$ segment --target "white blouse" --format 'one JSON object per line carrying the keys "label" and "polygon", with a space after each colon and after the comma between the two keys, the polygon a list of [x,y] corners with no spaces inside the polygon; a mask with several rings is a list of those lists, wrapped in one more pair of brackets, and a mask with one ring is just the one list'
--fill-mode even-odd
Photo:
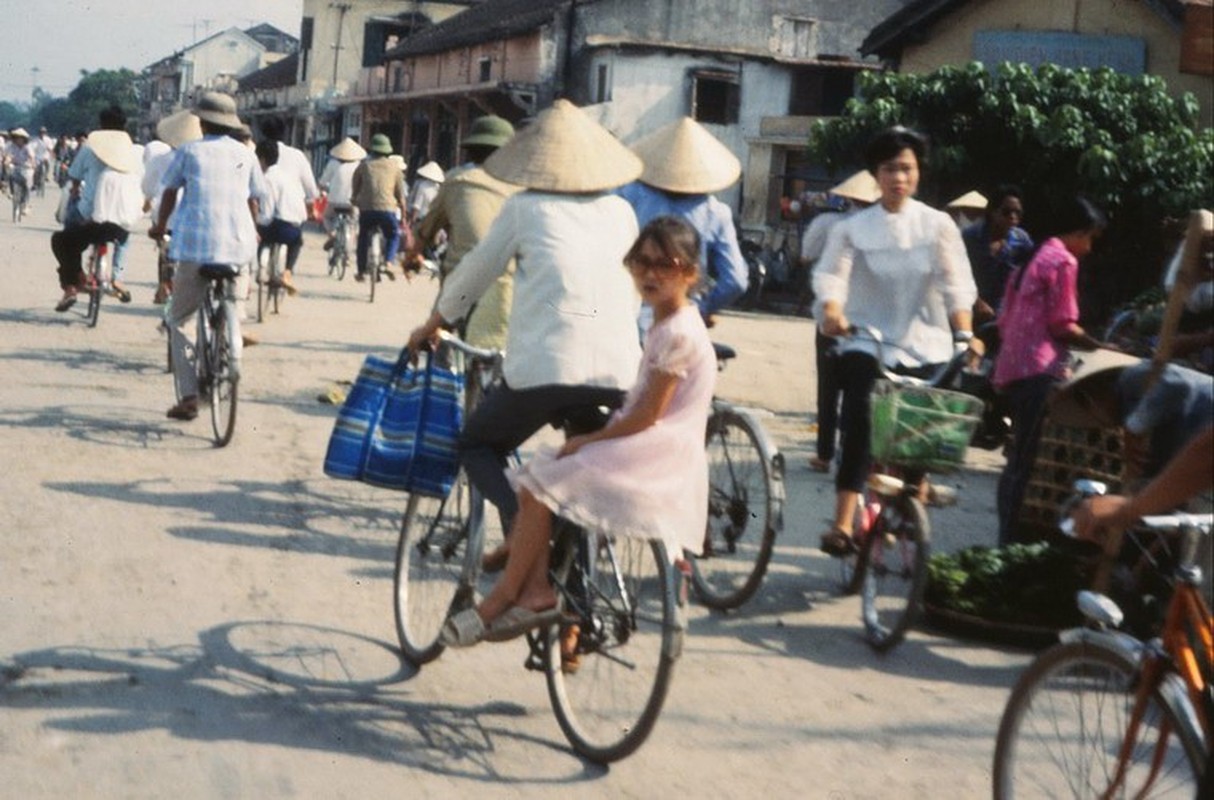
{"label": "white blouse", "polygon": [[[878,329],[884,341],[883,360],[887,366],[913,366],[944,362],[952,357],[953,347],[949,316],[956,311],[970,310],[978,294],[958,226],[945,214],[911,198],[898,213],[890,213],[878,203],[835,224],[829,234],[826,247],[814,271],[815,317],[821,320],[825,302],[837,301],[850,324]],[[876,347],[862,338],[840,340],[840,350],[860,350],[876,355]]]}
{"label": "white blouse", "polygon": [[460,320],[505,269],[511,258],[518,258],[503,371],[509,387],[519,389],[548,385],[588,385],[626,389],[634,382],[640,357],[636,323],[640,299],[622,259],[638,235],[637,219],[628,203],[618,196],[603,194],[577,195],[546,193],[528,190],[510,197],[483,239],[445,280],[436,308],[445,321]]}

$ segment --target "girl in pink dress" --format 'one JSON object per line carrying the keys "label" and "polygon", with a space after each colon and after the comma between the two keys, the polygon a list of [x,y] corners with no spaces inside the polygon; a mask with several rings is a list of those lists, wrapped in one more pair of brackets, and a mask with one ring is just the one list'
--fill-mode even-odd
{"label": "girl in pink dress", "polygon": [[699,311],[687,296],[698,280],[698,236],[684,221],[671,217],[658,217],[646,225],[624,259],[642,297],[654,310],[654,323],[647,336],[638,377],[622,407],[600,431],[570,438],[558,451],[542,452],[509,476],[519,495],[520,506],[509,540],[509,553],[502,578],[476,608],[463,610],[449,618],[439,639],[448,646],[469,646],[483,639],[502,640],[557,620],[556,595],[547,578],[553,514],[557,514],[589,530],[646,539],[661,538],[671,559],[680,558],[684,549],[699,553],[707,521],[707,466],[704,437],[716,376],[715,354]]}
{"label": "girl in pink dress", "polygon": [[1002,342],[993,377],[995,388],[1006,395],[1012,422],[1013,437],[1008,449],[1008,459],[997,489],[1000,546],[1015,541],[1018,514],[1036,455],[1048,396],[1057,382],[1064,378],[1069,365],[1069,345],[1092,349],[1100,344],[1080,327],[1077,288],[1078,262],[1089,253],[1106,223],[1103,213],[1082,198],[1075,198],[1057,219],[1059,234],[1046,240],[1027,265],[1016,270],[1007,282],[998,322]]}

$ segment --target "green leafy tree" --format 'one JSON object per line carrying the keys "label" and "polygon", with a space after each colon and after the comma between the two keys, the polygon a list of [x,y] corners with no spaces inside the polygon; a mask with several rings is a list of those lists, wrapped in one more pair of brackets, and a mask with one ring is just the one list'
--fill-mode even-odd
{"label": "green leafy tree", "polygon": [[137,75],[129,69],[109,70],[103,69],[91,72],[82,71],[80,81],[66,98],[53,98],[48,95],[35,96],[35,105],[32,115],[32,122],[59,133],[71,133],[79,130],[90,131],[97,126],[99,111],[111,105],[119,105],[132,121],[138,114]]}
{"label": "green leafy tree", "polygon": [[0,130],[8,130],[18,127],[26,126],[28,115],[25,109],[9,101],[0,101]]}
{"label": "green leafy tree", "polygon": [[1016,183],[1026,192],[1026,227],[1038,238],[1048,234],[1053,209],[1076,193],[1090,198],[1109,213],[1111,222],[1102,244],[1085,269],[1082,288],[1086,310],[1099,315],[1156,281],[1177,227],[1172,222],[1186,217],[1191,208],[1210,208],[1214,197],[1214,129],[1197,129],[1198,105],[1193,96],[1171,97],[1163,80],[1153,76],[1128,76],[1107,68],[1073,70],[1050,65],[1001,64],[993,73],[977,62],[959,67],[947,66],[925,75],[868,72],[861,77],[859,92],[840,117],[816,122],[809,141],[811,155],[837,174],[861,162],[865,143],[880,130],[899,123],[925,133],[933,143],[919,196],[937,204],[970,189],[988,192],[1001,183]]}

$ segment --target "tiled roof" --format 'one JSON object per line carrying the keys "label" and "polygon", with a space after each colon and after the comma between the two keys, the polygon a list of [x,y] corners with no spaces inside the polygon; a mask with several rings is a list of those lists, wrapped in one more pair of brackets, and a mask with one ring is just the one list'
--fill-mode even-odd
{"label": "tiled roof", "polygon": [[296,84],[299,55],[297,51],[265,67],[247,75],[238,80],[239,91],[245,91],[282,88]]}
{"label": "tiled roof", "polygon": [[506,38],[538,29],[553,19],[558,12],[569,4],[570,0],[486,0],[484,2],[416,33],[385,54],[385,59],[396,59],[445,51],[474,44]]}

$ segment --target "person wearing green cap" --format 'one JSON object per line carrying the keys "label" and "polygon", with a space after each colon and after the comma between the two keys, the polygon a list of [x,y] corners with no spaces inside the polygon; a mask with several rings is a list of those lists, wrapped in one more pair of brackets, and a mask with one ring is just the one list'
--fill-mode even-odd
{"label": "person wearing green cap", "polygon": [[[461,143],[468,160],[465,164],[449,172],[430,208],[415,230],[415,238],[405,257],[405,270],[420,270],[423,250],[437,241],[441,231],[447,234],[447,247],[442,259],[442,274],[445,279],[459,264],[461,259],[479,243],[497,217],[505,200],[522,189],[494,178],[481,166],[486,159],[514,136],[514,129],[510,122],[498,116],[488,115],[476,120]],[[464,337],[471,345],[486,348],[504,348],[513,291],[514,265],[512,261],[479,300],[467,321]]]}
{"label": "person wearing green cap", "polygon": [[[352,203],[359,211],[359,231],[356,254],[357,260],[356,281],[366,281],[367,258],[373,231],[381,230],[385,242],[385,265],[391,264],[396,258],[400,237],[400,225],[405,206],[405,187],[402,172],[389,157],[394,151],[388,136],[381,133],[373,135],[369,149],[370,155],[355,171],[352,182]],[[392,272],[385,266],[383,272],[394,279]]]}

